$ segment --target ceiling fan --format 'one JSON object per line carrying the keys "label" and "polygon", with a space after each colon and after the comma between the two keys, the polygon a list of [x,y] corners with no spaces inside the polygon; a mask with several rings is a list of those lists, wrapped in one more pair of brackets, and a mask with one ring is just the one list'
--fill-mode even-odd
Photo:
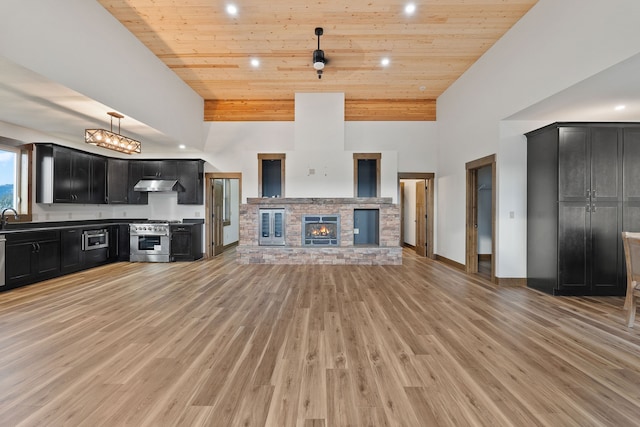
{"label": "ceiling fan", "polygon": [[323,34],[323,28],[318,26],[315,30],[315,34],[318,38],[318,46],[317,50],[314,50],[313,55],[313,68],[317,71],[318,79],[321,79],[325,65],[328,63],[328,60],[325,58],[324,51],[320,49],[320,38]]}

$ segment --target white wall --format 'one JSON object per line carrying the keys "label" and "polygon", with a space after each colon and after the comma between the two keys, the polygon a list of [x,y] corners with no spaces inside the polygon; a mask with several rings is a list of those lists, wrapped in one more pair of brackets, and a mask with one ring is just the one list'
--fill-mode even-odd
{"label": "white wall", "polygon": [[[257,153],[285,153],[285,197],[353,197],[353,152],[382,153],[381,170],[381,196],[398,200],[398,172],[436,172],[437,158],[436,122],[343,122],[344,135],[343,144],[335,144],[339,137],[333,136],[328,144],[321,144],[321,140],[306,139],[309,134],[317,134],[322,127],[307,117],[316,117],[323,114],[315,108],[318,104],[324,106],[319,110],[328,110],[327,104],[316,102],[326,96],[330,105],[343,101],[343,97],[332,94],[304,94],[296,97],[296,102],[303,100],[311,106],[309,111],[296,108],[296,121],[301,116],[306,118],[301,122],[205,122],[204,127],[206,136],[204,157],[211,165],[211,171],[228,172],[241,172],[243,177],[242,199],[258,197]],[[332,113],[323,125],[335,128],[327,134],[335,135],[335,129],[341,128],[336,115]],[[298,137],[305,141],[296,141]]]}
{"label": "white wall", "polygon": [[[501,277],[526,277],[526,146],[523,136],[514,137],[515,128],[526,129],[522,124],[511,125],[500,123],[503,119],[639,52],[640,26],[636,24],[640,11],[640,2],[633,0],[606,2],[599,0],[541,0],[520,21],[437,100],[439,152],[437,182],[437,230],[439,238],[436,248],[438,254],[461,263],[465,260],[465,163],[490,154],[497,155],[497,239],[496,276]],[[514,212],[514,218],[510,219],[509,212]]]}

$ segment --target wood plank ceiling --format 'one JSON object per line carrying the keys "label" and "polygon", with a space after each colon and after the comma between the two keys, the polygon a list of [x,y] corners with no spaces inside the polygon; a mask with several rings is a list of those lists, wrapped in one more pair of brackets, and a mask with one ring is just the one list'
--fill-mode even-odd
{"label": "wood plank ceiling", "polygon": [[[98,0],[102,5],[183,80],[205,99],[205,120],[293,120],[293,101],[295,92],[345,92],[345,120],[435,120],[435,100],[534,5],[537,0],[417,0],[414,14],[407,14],[404,9],[409,0],[351,0],[347,2],[332,0],[316,0],[311,2],[235,0],[237,15],[227,14],[225,2],[208,0]],[[317,47],[316,26],[325,28],[319,43],[329,61],[320,80],[312,65],[312,54]],[[380,65],[383,58],[389,58],[389,66]],[[259,67],[252,66],[251,59],[260,60]]]}

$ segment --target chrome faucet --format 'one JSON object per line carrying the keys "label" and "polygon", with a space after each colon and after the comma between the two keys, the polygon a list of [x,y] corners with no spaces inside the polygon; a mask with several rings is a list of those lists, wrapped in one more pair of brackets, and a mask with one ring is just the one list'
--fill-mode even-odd
{"label": "chrome faucet", "polygon": [[15,220],[16,219],[17,221],[19,218],[17,211],[13,208],[9,207],[4,209],[1,214],[0,223],[0,229],[4,229],[7,223],[6,212],[9,211],[13,211]]}

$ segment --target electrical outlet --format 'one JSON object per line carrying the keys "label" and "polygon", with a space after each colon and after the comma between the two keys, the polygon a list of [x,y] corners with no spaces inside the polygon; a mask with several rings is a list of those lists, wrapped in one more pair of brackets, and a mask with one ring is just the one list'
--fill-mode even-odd
{"label": "electrical outlet", "polygon": [[72,219],[72,215],[73,217],[72,213],[68,213],[68,219]]}
{"label": "electrical outlet", "polygon": [[196,211],[194,215],[195,215],[196,218],[199,218],[200,216],[200,212],[198,211]]}
{"label": "electrical outlet", "polygon": [[127,211],[123,212],[123,217],[126,217],[127,216],[127,212],[125,212]]}
{"label": "electrical outlet", "polygon": [[514,211],[510,211],[509,214],[510,219],[514,219],[515,217],[515,213]]}

